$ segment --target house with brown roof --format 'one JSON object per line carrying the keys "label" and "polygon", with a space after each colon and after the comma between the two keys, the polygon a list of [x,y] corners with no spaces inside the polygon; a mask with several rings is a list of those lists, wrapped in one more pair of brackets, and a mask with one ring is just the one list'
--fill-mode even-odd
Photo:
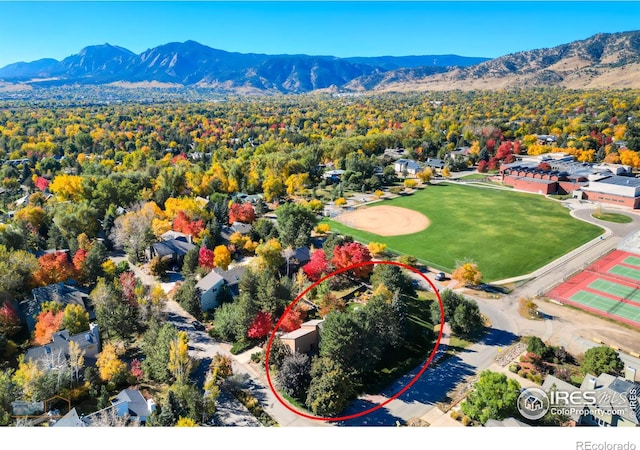
{"label": "house with brown roof", "polygon": [[311,320],[302,324],[299,329],[283,334],[280,337],[281,342],[289,347],[293,353],[304,353],[306,354],[314,352],[318,350],[320,340],[320,336],[323,320]]}

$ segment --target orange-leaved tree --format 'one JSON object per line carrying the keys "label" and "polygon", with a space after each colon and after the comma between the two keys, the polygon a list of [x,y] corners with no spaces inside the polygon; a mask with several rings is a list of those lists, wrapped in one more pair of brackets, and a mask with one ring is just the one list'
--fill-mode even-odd
{"label": "orange-leaved tree", "polygon": [[38,260],[39,266],[41,267],[34,272],[33,277],[35,284],[39,286],[44,286],[65,281],[75,276],[75,269],[65,252],[57,252],[43,255]]}
{"label": "orange-leaved tree", "polygon": [[43,311],[38,315],[34,332],[34,343],[40,345],[44,345],[51,342],[54,333],[60,329],[63,321],[64,311],[58,311],[46,310],[48,311]]}

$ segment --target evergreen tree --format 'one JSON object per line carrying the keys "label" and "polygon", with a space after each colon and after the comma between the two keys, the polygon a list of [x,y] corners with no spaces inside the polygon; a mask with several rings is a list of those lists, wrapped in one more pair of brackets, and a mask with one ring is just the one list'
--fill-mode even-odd
{"label": "evergreen tree", "polygon": [[201,314],[201,309],[200,294],[197,288],[195,279],[189,277],[180,286],[177,291],[174,298],[187,312],[195,317],[199,317]]}

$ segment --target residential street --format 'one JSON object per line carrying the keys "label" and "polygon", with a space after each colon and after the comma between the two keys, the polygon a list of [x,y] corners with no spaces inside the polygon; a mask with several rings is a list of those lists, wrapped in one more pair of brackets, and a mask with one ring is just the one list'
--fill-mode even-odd
{"label": "residential street", "polygon": [[[540,311],[546,314],[547,320],[529,320],[518,314],[518,298],[539,295],[616,246],[629,233],[640,228],[640,218],[636,215],[632,224],[611,224],[601,239],[594,240],[531,274],[529,281],[508,295],[499,299],[487,299],[464,293],[478,302],[481,311],[490,321],[492,326],[481,341],[427,370],[402,396],[372,413],[338,424],[348,426],[394,426],[409,419],[421,417],[433,410],[436,403],[444,400],[447,394],[465,378],[472,376],[490,367],[501,350],[509,346],[518,336],[535,335],[556,345],[562,345],[576,355],[598,344],[580,335],[581,323],[576,323],[569,311],[558,305],[540,303]],[[261,349],[253,349],[241,355],[233,355],[234,382],[251,391],[266,411],[282,426],[326,426],[334,423],[305,419],[290,411],[279,402],[269,388],[265,377],[249,361],[250,354]],[[189,334],[191,355],[201,362],[194,375],[197,382],[201,387],[211,359],[216,353],[229,354],[229,345],[214,341],[206,332],[195,330],[191,324],[194,319],[175,302],[169,301],[166,308],[168,321]],[[226,392],[221,396],[217,418],[219,423],[228,426],[260,426],[257,420],[232,396]],[[421,370],[419,366],[378,394],[361,396],[342,415],[347,415],[366,410],[384,401],[402,389]],[[575,203],[573,214],[584,221],[597,222],[590,217],[592,208]],[[155,285],[158,281],[135,266],[130,267],[145,284]],[[640,367],[639,359],[620,353],[625,363]],[[440,291],[445,286],[434,280],[432,274],[427,274]],[[411,274],[423,287],[427,287],[418,274]],[[117,263],[125,259],[124,255],[111,258]],[[168,290],[172,284],[163,283],[163,287]]]}

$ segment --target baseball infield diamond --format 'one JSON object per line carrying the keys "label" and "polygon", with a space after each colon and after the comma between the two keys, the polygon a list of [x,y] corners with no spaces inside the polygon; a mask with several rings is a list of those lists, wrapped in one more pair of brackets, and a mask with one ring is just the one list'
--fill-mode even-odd
{"label": "baseball infield diamond", "polygon": [[387,205],[382,206],[375,206],[367,208],[359,208],[358,210],[341,214],[333,219],[345,225],[382,236],[396,236],[414,233],[424,230],[430,225],[429,219],[424,215],[418,212],[406,208]]}
{"label": "baseball infield diamond", "polygon": [[[601,234],[603,230],[597,226],[572,218],[567,208],[558,202],[533,194],[444,183],[439,183],[418,191],[409,196],[403,196],[377,203],[368,208],[358,210],[358,214],[374,214],[368,221],[358,218],[358,223],[347,224],[339,217],[326,220],[334,231],[352,236],[361,242],[378,242],[388,244],[387,249],[395,253],[412,255],[428,266],[446,271],[452,270],[459,261],[472,260],[477,263],[486,282],[528,274]],[[402,229],[405,210],[415,211],[421,219],[429,222],[428,229],[424,223],[411,230]],[[382,207],[394,207],[391,214],[378,215]],[[364,227],[383,227],[381,231],[369,231]],[[413,218],[407,222],[413,224]]]}

